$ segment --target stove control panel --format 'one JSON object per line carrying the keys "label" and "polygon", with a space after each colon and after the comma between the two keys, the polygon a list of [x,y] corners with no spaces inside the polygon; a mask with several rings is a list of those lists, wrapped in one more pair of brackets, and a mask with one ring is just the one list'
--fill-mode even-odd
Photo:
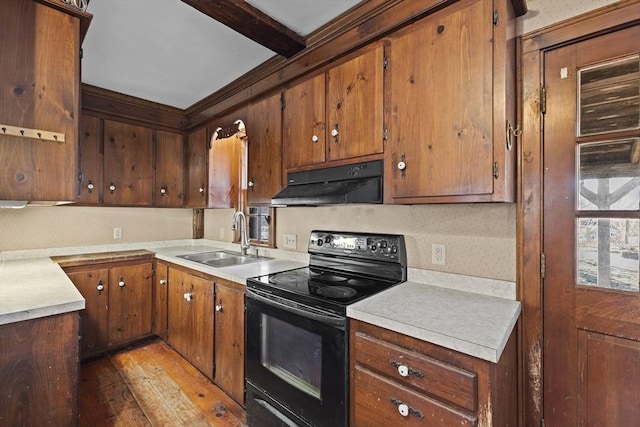
{"label": "stove control panel", "polygon": [[382,259],[392,261],[397,261],[405,259],[405,250],[404,237],[401,235],[377,234],[367,233],[354,233],[319,231],[312,231],[309,244],[309,253],[330,254],[352,256],[370,259]]}

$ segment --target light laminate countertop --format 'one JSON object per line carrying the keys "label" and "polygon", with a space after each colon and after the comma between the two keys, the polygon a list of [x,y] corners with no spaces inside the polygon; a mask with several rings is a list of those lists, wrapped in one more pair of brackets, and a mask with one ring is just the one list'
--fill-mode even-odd
{"label": "light laminate countertop", "polygon": [[472,356],[497,363],[520,314],[521,302],[415,282],[405,282],[347,307],[347,316]]}

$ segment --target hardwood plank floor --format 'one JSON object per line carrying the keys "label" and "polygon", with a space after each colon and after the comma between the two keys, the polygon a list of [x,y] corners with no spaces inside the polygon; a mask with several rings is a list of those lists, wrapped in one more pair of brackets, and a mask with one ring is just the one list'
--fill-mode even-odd
{"label": "hardwood plank floor", "polygon": [[81,378],[79,390],[80,426],[128,426],[199,426],[246,427],[246,418],[244,409],[184,359],[164,342],[157,340],[83,363],[80,370]]}

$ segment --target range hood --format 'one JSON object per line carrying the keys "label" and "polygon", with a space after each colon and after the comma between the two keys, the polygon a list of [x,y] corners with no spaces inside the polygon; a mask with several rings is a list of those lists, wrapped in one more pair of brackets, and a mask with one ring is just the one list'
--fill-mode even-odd
{"label": "range hood", "polygon": [[383,164],[381,160],[300,172],[289,173],[287,177],[287,187],[271,199],[271,205],[292,206],[314,206],[332,204],[359,203],[382,203],[383,199],[382,187],[383,183]]}

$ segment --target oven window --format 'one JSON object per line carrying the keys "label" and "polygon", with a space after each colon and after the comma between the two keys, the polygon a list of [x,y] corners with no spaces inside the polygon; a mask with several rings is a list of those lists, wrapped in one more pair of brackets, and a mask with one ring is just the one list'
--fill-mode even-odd
{"label": "oven window", "polygon": [[263,313],[262,318],[263,332],[261,354],[261,364],[271,372],[289,384],[319,400],[321,395],[322,353],[322,337],[318,335]]}

